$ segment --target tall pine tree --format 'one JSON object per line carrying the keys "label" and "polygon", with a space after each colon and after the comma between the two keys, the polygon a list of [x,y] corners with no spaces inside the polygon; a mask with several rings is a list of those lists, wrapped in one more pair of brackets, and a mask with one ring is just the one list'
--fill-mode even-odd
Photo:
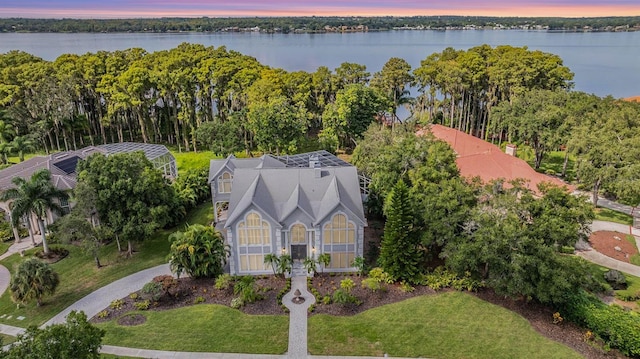
{"label": "tall pine tree", "polygon": [[386,199],[385,208],[386,220],[379,259],[379,263],[385,272],[389,273],[395,280],[399,280],[414,281],[421,272],[421,262],[422,254],[420,248],[420,238],[415,232],[413,228],[413,213],[409,195],[409,191],[404,181],[399,180]]}

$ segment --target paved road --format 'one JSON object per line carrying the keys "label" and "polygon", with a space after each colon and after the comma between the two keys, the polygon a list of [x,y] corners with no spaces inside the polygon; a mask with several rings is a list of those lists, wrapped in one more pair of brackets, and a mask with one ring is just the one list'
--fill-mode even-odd
{"label": "paved road", "polygon": [[[640,209],[636,208],[634,211],[633,207],[615,202],[599,196],[598,202],[598,206],[608,208],[620,212],[631,215],[635,217],[640,218]],[[633,215],[631,212],[633,211]]]}

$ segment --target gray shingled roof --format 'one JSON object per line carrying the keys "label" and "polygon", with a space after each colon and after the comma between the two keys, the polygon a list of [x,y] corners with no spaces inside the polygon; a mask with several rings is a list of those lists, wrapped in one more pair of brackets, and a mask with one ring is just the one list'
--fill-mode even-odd
{"label": "gray shingled roof", "polygon": [[209,176],[208,183],[211,183],[222,171],[225,168],[233,173],[238,168],[254,168],[258,169],[263,168],[282,168],[286,166],[268,153],[258,158],[247,158],[237,159],[234,155],[230,155],[225,159],[210,160]]}
{"label": "gray shingled roof", "polygon": [[235,220],[241,217],[250,206],[254,205],[276,222],[282,222],[297,209],[307,214],[314,225],[321,222],[338,207],[348,213],[351,218],[359,219],[362,224],[366,223],[360,192],[357,170],[354,166],[349,166],[314,168],[304,167],[274,168],[236,168],[234,172],[233,187],[230,199],[228,217],[226,223],[230,224]]}

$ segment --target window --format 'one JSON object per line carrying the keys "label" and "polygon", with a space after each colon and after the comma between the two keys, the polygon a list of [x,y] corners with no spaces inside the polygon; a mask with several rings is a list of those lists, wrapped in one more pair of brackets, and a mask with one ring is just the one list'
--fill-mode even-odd
{"label": "window", "polygon": [[291,243],[294,244],[306,244],[306,228],[303,224],[297,224],[291,227]]}
{"label": "window", "polygon": [[233,177],[231,173],[227,172],[224,172],[223,174],[218,177],[218,192],[221,193],[230,193],[231,191]]}
{"label": "window", "polygon": [[323,230],[323,252],[331,254],[331,261],[328,268],[350,268],[355,257],[355,227],[353,223],[348,221],[344,214],[335,214],[331,220],[324,225]]}
{"label": "window", "polygon": [[70,213],[70,206],[67,198],[61,198],[60,201],[60,206],[62,209],[63,214],[67,214]]}
{"label": "window", "polygon": [[239,268],[241,272],[260,271],[264,271],[268,269],[264,262],[264,254],[271,252],[271,234],[269,222],[263,220],[259,214],[255,213],[248,213],[243,221],[237,225],[238,252],[240,265]]}

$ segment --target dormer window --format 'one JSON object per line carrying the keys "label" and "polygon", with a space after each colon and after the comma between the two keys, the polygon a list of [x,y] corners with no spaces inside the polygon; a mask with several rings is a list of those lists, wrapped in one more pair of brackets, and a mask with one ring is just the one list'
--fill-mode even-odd
{"label": "dormer window", "polygon": [[230,172],[225,172],[219,176],[218,179],[218,192],[221,193],[229,193],[231,192],[233,176]]}

